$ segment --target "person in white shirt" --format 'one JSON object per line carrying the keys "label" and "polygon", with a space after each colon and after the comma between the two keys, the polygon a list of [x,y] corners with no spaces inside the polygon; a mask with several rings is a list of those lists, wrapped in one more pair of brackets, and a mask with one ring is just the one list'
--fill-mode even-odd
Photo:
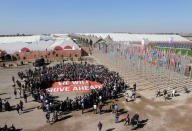
{"label": "person in white shirt", "polygon": [[161,89],[158,89],[156,94],[156,98],[157,97],[161,95],[160,90]]}
{"label": "person in white shirt", "polygon": [[125,95],[126,102],[128,102],[129,94],[127,92]]}
{"label": "person in white shirt", "polygon": [[96,115],[97,113],[97,106],[95,102],[93,106],[94,112]]}
{"label": "person in white shirt", "polygon": [[117,103],[114,108],[116,114],[117,111],[118,113],[118,108]]}
{"label": "person in white shirt", "polygon": [[172,92],[172,97],[175,97],[176,90],[174,88]]}
{"label": "person in white shirt", "polygon": [[102,102],[102,96],[100,94],[99,99],[99,101]]}

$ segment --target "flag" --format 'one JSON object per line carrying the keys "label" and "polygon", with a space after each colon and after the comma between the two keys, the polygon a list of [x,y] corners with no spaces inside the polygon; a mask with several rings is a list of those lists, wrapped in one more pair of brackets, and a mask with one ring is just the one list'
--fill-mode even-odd
{"label": "flag", "polygon": [[145,63],[145,54],[144,56],[144,65]]}
{"label": "flag", "polygon": [[91,88],[91,83],[89,81],[89,89],[91,89],[90,86]]}
{"label": "flag", "polygon": [[169,59],[169,63],[168,70],[170,70],[171,63],[171,59]]}

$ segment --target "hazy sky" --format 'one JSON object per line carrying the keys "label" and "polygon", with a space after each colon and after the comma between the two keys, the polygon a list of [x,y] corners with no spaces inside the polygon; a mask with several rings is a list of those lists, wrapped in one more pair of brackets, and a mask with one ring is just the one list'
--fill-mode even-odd
{"label": "hazy sky", "polygon": [[144,33],[172,32],[187,33],[192,33],[192,0],[0,0],[0,34],[27,33],[57,33],[80,32],[121,32]]}

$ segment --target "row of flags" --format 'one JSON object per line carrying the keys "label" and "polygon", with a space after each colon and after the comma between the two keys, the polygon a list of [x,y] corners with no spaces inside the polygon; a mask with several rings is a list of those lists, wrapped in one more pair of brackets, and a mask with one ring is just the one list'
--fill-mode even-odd
{"label": "row of flags", "polygon": [[[103,53],[108,54],[111,58],[115,57],[114,58],[118,59],[123,62],[128,62],[129,65],[133,67],[134,70],[138,69],[139,71],[141,67],[146,65],[151,67],[151,69],[156,70],[157,73],[159,73],[159,68],[162,68],[162,70],[166,70],[170,73],[177,72],[183,77],[186,70],[186,66],[188,61],[188,53],[187,51],[185,55],[181,55],[181,53],[177,53],[173,51],[169,50],[164,50],[147,47],[140,47],[132,46],[124,44],[118,43],[112,43],[108,44],[103,44],[101,48],[100,46],[100,51]],[[190,61],[192,65],[192,58]]]}
{"label": "row of flags", "polygon": [[174,69],[182,68],[185,64],[186,66],[187,58],[188,54],[186,53],[185,57],[180,54],[176,54],[175,52],[159,50],[151,48],[148,48],[142,49],[139,47],[131,47],[124,45],[118,44],[118,46],[114,45],[108,46],[104,46],[103,50],[106,51],[105,47],[106,48],[108,48],[106,53],[107,53],[112,56],[117,57],[122,60],[126,60],[130,63],[138,63],[140,67],[141,60],[142,61],[145,63],[149,63],[152,66],[157,66],[157,70],[159,66],[165,67],[169,70]]}

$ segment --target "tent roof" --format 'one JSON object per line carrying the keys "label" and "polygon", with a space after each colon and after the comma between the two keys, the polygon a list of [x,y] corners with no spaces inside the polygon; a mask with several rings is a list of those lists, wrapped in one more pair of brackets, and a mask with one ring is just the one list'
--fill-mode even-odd
{"label": "tent roof", "polygon": [[7,37],[0,37],[0,43],[6,43],[21,42],[35,42],[40,40],[40,35],[36,35],[32,36],[21,36]]}
{"label": "tent roof", "polygon": [[64,49],[72,49],[72,47],[70,46],[65,46]]}
{"label": "tent roof", "polygon": [[120,42],[122,41],[137,42],[144,40],[142,39],[147,39],[151,42],[167,42],[171,40],[169,39],[173,39],[174,42],[188,42],[190,41],[185,38],[179,35],[162,34],[137,34],[121,33],[79,33],[80,35],[91,36],[97,36],[95,37],[104,39],[108,37],[109,36],[112,40]]}
{"label": "tent roof", "polygon": [[56,50],[62,50],[64,49],[60,46],[57,46],[53,49]]}
{"label": "tent roof", "polygon": [[[65,48],[63,47],[70,46],[73,48],[71,49],[79,49],[79,46],[71,40],[71,38],[66,35],[61,35],[53,41],[52,40],[48,41],[40,40],[39,38],[39,41],[28,40],[18,41],[17,40],[15,37],[7,37],[7,38],[12,39],[12,40],[7,43],[2,42],[0,37],[0,49],[4,51],[4,49],[7,53],[11,54],[21,50],[24,47],[28,48],[31,51],[45,51],[46,49],[49,50],[55,50],[53,49],[57,46],[61,46],[63,50]],[[31,36],[27,38],[33,39],[34,37]],[[6,37],[3,37],[1,38],[6,38]],[[30,41],[32,42],[29,42]]]}
{"label": "tent roof", "polygon": [[24,48],[21,49],[21,51],[25,52],[29,52],[30,51],[29,48],[24,47]]}

